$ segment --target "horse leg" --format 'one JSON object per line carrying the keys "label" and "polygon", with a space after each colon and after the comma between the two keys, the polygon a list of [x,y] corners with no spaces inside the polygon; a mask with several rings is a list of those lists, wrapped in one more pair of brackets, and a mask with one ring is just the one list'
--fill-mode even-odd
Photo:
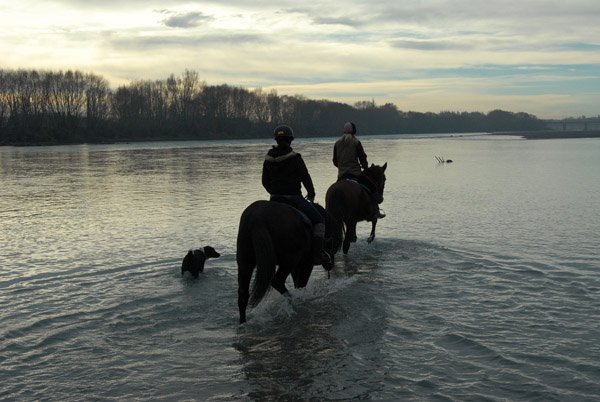
{"label": "horse leg", "polygon": [[346,221],[346,232],[343,244],[343,253],[346,254],[348,253],[350,247],[350,243],[355,242],[357,241],[356,230],[356,221]]}
{"label": "horse leg", "polygon": [[350,246],[350,239],[348,234],[347,233],[344,239],[343,246],[343,254],[348,254],[348,253]]}
{"label": "horse leg", "polygon": [[294,288],[302,288],[306,286],[308,282],[313,270],[313,265],[311,260],[307,262],[301,262],[298,266],[295,272],[292,273],[292,277],[294,281]]}
{"label": "horse leg", "polygon": [[248,304],[249,298],[249,289],[252,273],[254,267],[249,265],[243,265],[238,263],[238,305],[240,317],[240,324],[245,323],[246,321],[246,309]]}
{"label": "horse leg", "polygon": [[278,269],[271,282],[271,286],[275,289],[282,295],[288,294],[288,291],[285,285],[285,281],[290,272],[287,268],[283,267],[280,265]]}
{"label": "horse leg", "polygon": [[370,243],[374,240],[375,236],[375,232],[377,221],[377,219],[374,219],[372,222],[372,229],[370,235],[367,240],[368,243]]}
{"label": "horse leg", "polygon": [[356,228],[357,223],[356,221],[352,221],[348,226],[347,237],[349,236],[350,240],[350,242],[355,242],[357,241]]}

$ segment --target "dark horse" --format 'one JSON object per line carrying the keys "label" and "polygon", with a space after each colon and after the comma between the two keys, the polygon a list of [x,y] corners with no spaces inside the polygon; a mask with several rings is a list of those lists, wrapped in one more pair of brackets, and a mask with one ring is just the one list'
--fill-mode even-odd
{"label": "dark horse", "polygon": [[[367,241],[370,242],[374,241],[377,219],[374,215],[374,210],[371,198],[371,193],[364,187],[356,181],[352,180],[342,179],[331,185],[327,191],[326,196],[326,209],[338,223],[342,228],[345,224],[345,235],[343,243],[343,253],[347,254],[349,250],[351,242],[356,242],[356,224],[360,221],[372,221],[372,227],[370,235]],[[380,198],[379,202],[383,201],[383,193],[386,179],[385,172],[387,165],[387,161],[383,166],[371,165],[364,173],[376,188]]]}
{"label": "dark horse", "polygon": [[[296,288],[303,287],[307,284],[313,269],[311,248],[312,244],[312,229],[296,209],[282,203],[264,200],[255,202],[248,206],[242,214],[238,232],[236,257],[238,268],[238,304],[241,324],[246,321],[246,309],[249,302],[252,307],[257,305],[270,289],[270,285],[285,296],[289,296],[285,283],[287,277],[291,274]],[[329,216],[322,206],[313,204],[326,219],[325,249],[331,257],[331,262],[324,267],[328,272],[333,266],[333,256],[339,250],[342,240],[341,230]],[[256,266],[257,270],[251,294],[249,290],[252,274]]]}

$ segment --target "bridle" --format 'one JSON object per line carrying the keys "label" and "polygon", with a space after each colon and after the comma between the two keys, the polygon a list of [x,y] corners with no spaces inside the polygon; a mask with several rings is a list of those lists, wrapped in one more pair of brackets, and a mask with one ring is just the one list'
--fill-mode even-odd
{"label": "bridle", "polygon": [[[381,175],[381,183],[377,183],[369,174],[369,170],[368,168],[365,172],[364,177],[366,177],[368,181],[372,184],[375,189],[375,192],[380,193],[378,194],[382,195],[384,185],[385,185],[385,175],[383,172]],[[380,191],[380,187],[381,189],[382,191]]]}

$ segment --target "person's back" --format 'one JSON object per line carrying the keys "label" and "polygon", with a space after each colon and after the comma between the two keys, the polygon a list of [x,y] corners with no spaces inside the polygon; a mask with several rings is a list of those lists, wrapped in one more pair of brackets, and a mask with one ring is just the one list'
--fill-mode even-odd
{"label": "person's back", "polygon": [[289,143],[281,142],[278,146],[272,148],[268,152],[264,162],[263,177],[263,185],[270,194],[285,195],[301,195],[301,186],[303,182],[309,195],[314,197],[314,189],[311,178],[303,161],[301,155],[293,151]]}
{"label": "person's back", "polygon": [[359,163],[357,147],[360,142],[357,138],[350,134],[344,134],[335,144],[338,172],[338,178],[341,178],[349,174],[355,176],[360,176],[362,173],[361,165]]}
{"label": "person's back", "polygon": [[371,190],[372,205],[375,217],[380,218],[386,217],[379,210],[380,196],[370,179],[364,174],[363,169],[366,170],[368,166],[367,156],[361,142],[356,137],[356,126],[353,122],[348,122],[344,125],[342,137],[335,142],[333,154],[333,163],[338,169],[338,181],[342,179],[349,178],[354,179]]}
{"label": "person's back", "polygon": [[334,145],[333,163],[338,169],[338,180],[349,175],[356,177],[360,177],[362,174],[362,169],[366,169],[368,166],[367,157],[361,143],[356,137],[356,127],[353,123],[349,122],[344,125],[343,135]]}

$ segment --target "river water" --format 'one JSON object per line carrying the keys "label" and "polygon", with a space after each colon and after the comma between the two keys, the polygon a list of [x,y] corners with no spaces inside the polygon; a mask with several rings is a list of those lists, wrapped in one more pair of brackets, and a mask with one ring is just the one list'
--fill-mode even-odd
{"label": "river water", "polygon": [[[187,142],[41,147],[0,147],[0,399],[13,401],[353,401],[593,401],[600,396],[600,139],[527,141],[516,137],[477,135],[360,137],[372,164],[388,163],[384,209],[388,216],[379,222],[375,242],[365,243],[371,226],[363,221],[357,228],[358,239],[346,257],[339,254],[330,280],[321,268],[316,268],[306,289],[293,289],[291,302],[273,292],[249,313],[247,325],[238,326],[235,242],[240,214],[252,201],[268,197],[260,183],[262,161],[271,141]],[[293,145],[303,156],[312,175],[319,203],[337,174],[331,162],[333,139],[298,140]],[[211,245],[221,253],[220,259],[211,259],[198,279],[180,275],[181,262],[188,249]],[[440,165],[434,156],[454,160]]]}

